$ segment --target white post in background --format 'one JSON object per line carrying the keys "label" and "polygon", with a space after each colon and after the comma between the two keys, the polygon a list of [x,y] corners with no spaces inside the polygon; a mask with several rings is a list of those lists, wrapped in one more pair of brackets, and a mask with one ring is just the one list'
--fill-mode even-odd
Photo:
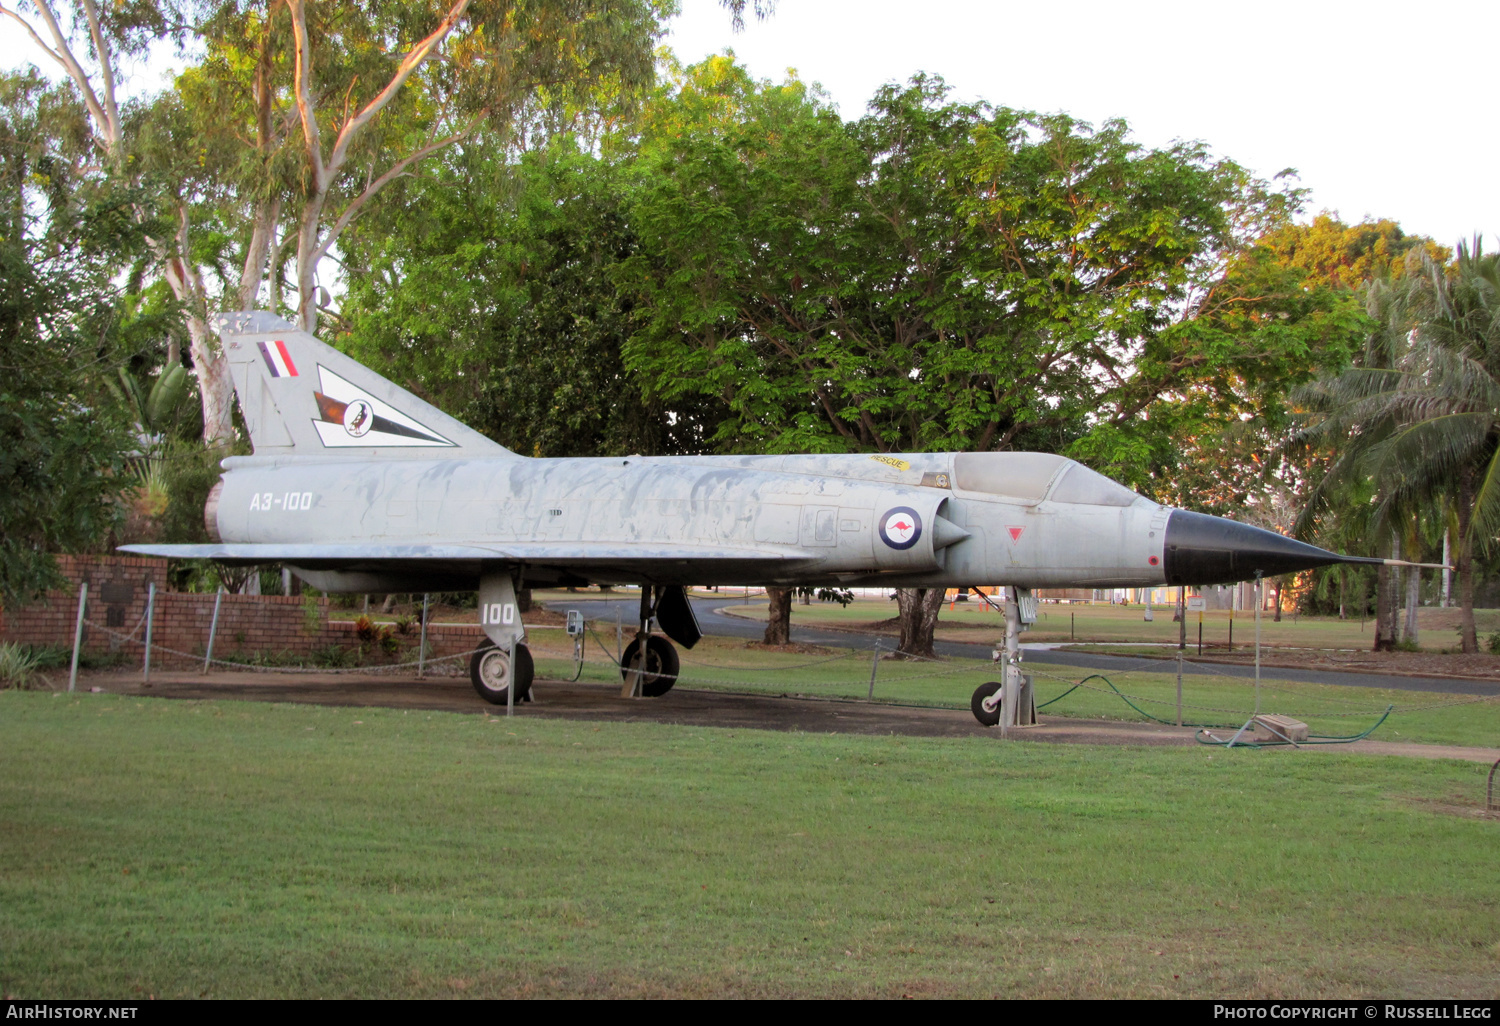
{"label": "white post in background", "polygon": [[143,673],[143,684],[149,685],[150,661],[151,656],[152,634],[154,615],[154,605],[155,589],[154,580],[148,583],[148,601],[146,614]]}
{"label": "white post in background", "polygon": [[1443,565],[1442,576],[1442,591],[1441,604],[1443,608],[1447,608],[1451,602],[1450,549],[1450,535],[1449,530],[1445,529],[1443,540],[1443,550],[1442,561]]}
{"label": "white post in background", "polygon": [[1255,599],[1256,603],[1255,614],[1255,688],[1254,713],[1258,717],[1260,708],[1261,656],[1261,624],[1264,582],[1261,574],[1257,573],[1255,581]]}
{"label": "white post in background", "polygon": [[430,593],[424,593],[424,597],[420,630],[418,672],[419,680],[424,677],[427,628],[427,623],[429,612]]}
{"label": "white post in background", "polygon": [[68,690],[72,693],[76,687],[76,681],[84,622],[88,588],[87,580],[81,582],[80,587],[77,616]]}

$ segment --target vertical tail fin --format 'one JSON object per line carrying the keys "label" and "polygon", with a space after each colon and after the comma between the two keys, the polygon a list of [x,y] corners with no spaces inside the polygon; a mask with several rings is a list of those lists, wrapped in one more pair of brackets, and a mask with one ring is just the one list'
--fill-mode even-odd
{"label": "vertical tail fin", "polygon": [[215,324],[224,346],[241,409],[256,455],[309,455],[318,454],[440,457],[509,456],[517,455],[282,319],[263,311],[221,314]]}

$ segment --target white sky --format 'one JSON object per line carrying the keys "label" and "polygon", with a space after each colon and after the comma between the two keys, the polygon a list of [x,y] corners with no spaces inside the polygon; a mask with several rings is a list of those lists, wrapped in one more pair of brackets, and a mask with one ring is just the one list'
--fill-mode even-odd
{"label": "white sky", "polygon": [[[1197,138],[1266,177],[1292,166],[1312,193],[1308,211],[1335,210],[1348,222],[1371,216],[1394,218],[1409,232],[1427,234],[1448,245],[1482,230],[1492,250],[1500,228],[1500,128],[1495,122],[1493,54],[1500,39],[1500,4],[1492,0],[1436,0],[1398,5],[1389,1],[1261,0],[1254,5],[1195,0],[1074,0],[1066,5],[965,0],[780,0],[775,15],[736,34],[718,0],[681,0],[684,11],[667,42],[688,64],[729,46],[756,77],[780,80],[788,67],[826,88],[846,118],[859,117],[878,85],[924,71],[944,76],[959,98],[1072,115],[1094,122],[1123,116],[1147,146]],[[0,68],[34,62],[54,74],[13,20],[0,19]],[[131,87],[140,91],[165,83],[167,60],[134,74]]]}
{"label": "white sky", "polygon": [[1335,210],[1347,221],[1384,216],[1448,245],[1482,230],[1489,250],[1500,230],[1500,128],[1496,122],[1494,53],[1500,41],[1500,4],[1492,0],[1427,0],[1417,3],[1262,0],[1252,4],[1193,0],[1076,0],[1066,3],[1014,3],[956,0],[780,0],[772,17],[735,34],[717,0],[681,0],[684,12],[667,42],[686,64],[729,46],[756,77],[780,80],[788,67],[825,88],[846,118],[859,117],[878,86],[923,71],[943,76],[959,99],[1073,115],[1091,122],[1122,116],[1147,146],[1195,138],[1266,177],[1292,166],[1312,193],[1308,211]]}

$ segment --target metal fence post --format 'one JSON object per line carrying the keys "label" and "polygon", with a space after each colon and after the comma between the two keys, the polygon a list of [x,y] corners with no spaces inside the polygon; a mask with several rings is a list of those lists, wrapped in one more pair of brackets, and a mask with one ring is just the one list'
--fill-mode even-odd
{"label": "metal fence post", "polygon": [[873,693],[876,681],[881,650],[878,641],[876,641],[873,653],[871,672],[867,700],[873,700]]}
{"label": "metal fence post", "polygon": [[148,600],[146,614],[143,673],[143,684],[149,685],[150,664],[154,610],[155,585],[153,581],[148,582]]}
{"label": "metal fence post", "polygon": [[224,591],[222,583],[217,590],[206,651],[203,670],[205,674],[209,672],[220,609],[221,602]]}
{"label": "metal fence post", "polygon": [[1182,728],[1183,724],[1182,701],[1182,674],[1183,654],[1180,648],[1177,654],[1176,685],[1177,726]]}
{"label": "metal fence post", "polygon": [[420,632],[418,670],[418,679],[423,678],[425,669],[425,655],[430,593],[424,593],[422,617]]}
{"label": "metal fence post", "polygon": [[70,693],[75,690],[84,621],[85,616],[88,585],[86,579],[80,583],[78,608],[68,690]]}

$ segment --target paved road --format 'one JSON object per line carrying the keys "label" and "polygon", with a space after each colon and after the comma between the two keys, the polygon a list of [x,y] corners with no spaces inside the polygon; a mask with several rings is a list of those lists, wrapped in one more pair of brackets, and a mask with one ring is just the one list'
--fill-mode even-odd
{"label": "paved road", "polygon": [[[1261,673],[1264,680],[1289,680],[1343,686],[1376,687],[1400,690],[1489,696],[1500,695],[1500,682],[1287,668],[1263,667]],[[1170,673],[1176,666],[1170,661],[1078,652],[1064,652],[1027,647],[1022,658],[1028,663],[1061,665],[1115,673],[1144,669]],[[741,603],[722,599],[691,599],[701,629],[706,635],[755,639],[762,637],[764,629],[759,623],[718,611]],[[639,600],[633,595],[616,599],[552,600],[549,605],[555,612],[576,607],[590,620],[613,621],[618,614],[628,629],[638,614]],[[792,640],[796,642],[869,651],[878,643],[889,650],[894,639],[881,636],[793,625]],[[1196,664],[1184,661],[1184,675],[1219,676],[1254,679],[1254,667],[1225,664]],[[940,641],[934,646],[941,655],[963,658],[990,658],[992,644]]]}

